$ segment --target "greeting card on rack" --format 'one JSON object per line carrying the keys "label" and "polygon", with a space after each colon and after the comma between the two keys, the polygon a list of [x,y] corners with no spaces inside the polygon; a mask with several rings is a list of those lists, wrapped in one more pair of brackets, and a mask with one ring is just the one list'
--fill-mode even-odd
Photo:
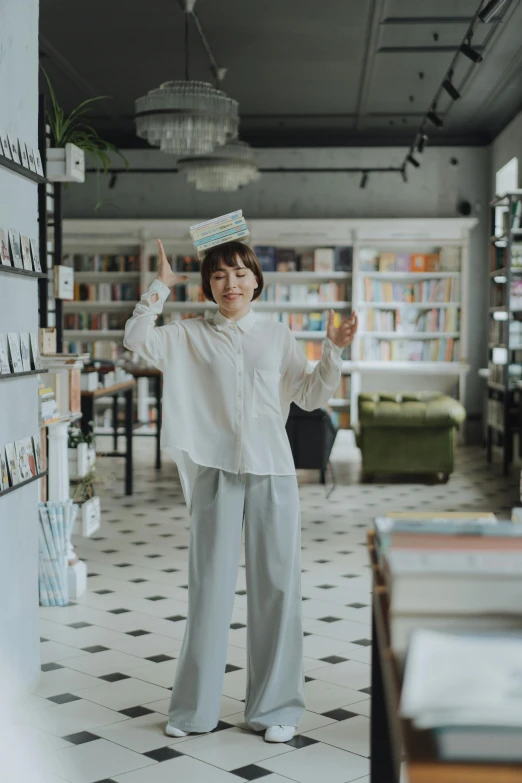
{"label": "greeting card on rack", "polygon": [[23,264],[24,268],[32,271],[33,269],[31,259],[30,242],[28,237],[21,235],[20,239],[21,245],[21,251]]}
{"label": "greeting card on rack", "polygon": [[16,333],[8,333],[8,337],[9,353],[10,353],[12,372],[23,372],[24,370],[20,350],[19,335]]}
{"label": "greeting card on rack", "polygon": [[35,147],[33,151],[34,155],[35,162],[36,168],[36,170],[39,175],[44,176],[44,174],[43,167],[39,150]]}
{"label": "greeting card on rack", "polygon": [[21,164],[21,163],[18,151],[18,144],[17,139],[12,136],[8,133],[8,140],[12,158],[15,163]]}
{"label": "greeting card on rack", "polygon": [[24,371],[31,371],[30,344],[29,333],[20,333],[20,343],[21,357]]}
{"label": "greeting card on rack", "polygon": [[30,170],[36,173],[36,165],[32,148],[30,147],[26,144],[25,146]]}
{"label": "greeting card on rack", "polygon": [[17,459],[17,466],[22,481],[31,478],[32,474],[30,469],[25,439],[22,439],[15,441],[15,447]]}
{"label": "greeting card on rack", "polygon": [[31,477],[37,475],[37,469],[35,457],[33,449],[33,441],[31,436],[25,438],[22,442],[25,448],[25,452],[28,465]]}
{"label": "greeting card on rack", "polygon": [[5,454],[5,449],[3,445],[0,445],[0,490],[5,490],[9,488],[9,479],[7,467],[7,462]]}
{"label": "greeting card on rack", "polygon": [[0,263],[7,266],[11,266],[12,265],[10,256],[8,243],[8,239],[4,230],[0,228]]}
{"label": "greeting card on rack", "polygon": [[14,443],[9,443],[5,445],[5,447],[7,464],[11,487],[21,482],[21,479],[17,465],[17,457]]}
{"label": "greeting card on rack", "polygon": [[35,370],[39,370],[42,369],[42,365],[41,360],[38,343],[38,337],[37,333],[29,333],[32,359],[32,365]]}
{"label": "greeting card on rack", "polygon": [[0,333],[0,374],[10,374],[11,371],[9,363],[7,345],[6,338],[5,334]]}
{"label": "greeting card on rack", "polygon": [[6,134],[2,131],[0,131],[0,142],[3,149],[3,153],[5,157],[11,160],[12,158],[8,139]]}
{"label": "greeting card on rack", "polygon": [[37,473],[41,473],[44,469],[43,464],[40,435],[33,435],[32,438],[33,443],[36,466]]}
{"label": "greeting card on rack", "polygon": [[23,166],[27,168],[29,168],[29,163],[27,153],[24,142],[19,139],[18,139],[21,161]]}
{"label": "greeting card on rack", "polygon": [[30,246],[34,269],[35,271],[40,272],[42,271],[38,249],[38,245],[36,241],[30,238]]}
{"label": "greeting card on rack", "polygon": [[19,268],[23,268],[23,263],[21,255],[21,251],[19,239],[19,235],[17,231],[10,229],[9,232],[9,238],[11,249],[11,253],[14,266]]}

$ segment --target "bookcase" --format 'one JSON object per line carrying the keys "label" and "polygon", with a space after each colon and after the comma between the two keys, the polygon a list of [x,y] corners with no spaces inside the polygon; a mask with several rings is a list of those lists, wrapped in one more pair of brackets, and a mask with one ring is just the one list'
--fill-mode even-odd
{"label": "bookcase", "polygon": [[503,453],[503,469],[506,474],[513,455],[513,436],[520,433],[520,418],[518,398],[522,387],[522,189],[496,197],[490,204],[491,235],[489,242],[489,281],[487,415],[487,460],[491,463],[494,446],[501,446]]}
{"label": "bookcase", "polygon": [[[469,218],[419,219],[251,219],[247,216],[252,246],[259,248],[260,260],[269,248],[277,248],[281,259],[298,256],[297,270],[266,271],[264,298],[253,303],[252,309],[263,317],[276,318],[289,325],[313,365],[319,358],[329,308],[344,316],[356,309],[360,319],[360,329],[353,344],[343,354],[342,383],[329,405],[336,425],[347,427],[357,424],[357,397],[360,391],[376,389],[389,391],[419,388],[440,388],[464,401],[468,342],[468,235],[477,220]],[[72,264],[75,255],[87,256],[89,268],[75,271],[75,284],[89,285],[89,301],[64,302],[65,323],[64,340],[76,351],[88,349],[101,358],[118,358],[125,321],[130,316],[138,296],[155,277],[156,237],[160,237],[169,256],[187,258],[186,266],[177,270],[188,276],[187,283],[175,287],[164,307],[163,320],[212,313],[218,306],[203,299],[199,287],[200,273],[189,264],[195,255],[188,228],[195,220],[107,220],[73,219],[63,221],[65,263]],[[343,269],[318,271],[311,269],[310,256],[332,247],[335,251],[350,248],[350,262],[342,261]],[[109,268],[109,256],[127,255],[132,260],[117,262],[130,268]],[[404,268],[406,255],[418,257],[416,270]],[[111,289],[111,301],[107,301],[109,288],[97,289],[100,284],[135,287],[127,289]],[[112,296],[129,295],[128,302]],[[137,393],[143,411],[143,394]]]}

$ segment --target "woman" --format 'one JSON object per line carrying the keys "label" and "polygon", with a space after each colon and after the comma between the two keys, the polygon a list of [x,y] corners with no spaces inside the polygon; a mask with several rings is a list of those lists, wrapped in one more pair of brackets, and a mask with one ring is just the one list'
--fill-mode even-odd
{"label": "woman", "polygon": [[358,324],[354,313],[336,329],[331,309],[321,359],[313,371],[290,330],[280,322],[259,318],[249,306],[263,291],[263,273],[252,249],[239,242],[228,242],[207,251],[201,269],[203,294],[220,308],[212,317],[181,320],[158,328],[153,325],[173,285],[188,278],[173,273],[159,239],[159,275],[138,303],[125,328],[124,346],[156,365],[164,374],[162,446],[175,459],[190,515],[188,617],[173,689],[166,734],[176,737],[212,731],[217,726],[244,521],[245,537],[248,624],[247,631],[247,686],[244,723],[253,730],[265,730],[266,741],[285,742],[292,738],[305,710],[302,658],[300,511],[296,471],[285,427],[291,400],[308,411],[326,404],[340,383],[343,348],[352,341]]}

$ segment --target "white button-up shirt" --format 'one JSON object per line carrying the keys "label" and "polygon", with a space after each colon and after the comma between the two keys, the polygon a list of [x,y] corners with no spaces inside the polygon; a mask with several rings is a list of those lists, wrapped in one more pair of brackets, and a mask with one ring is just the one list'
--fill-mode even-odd
{"label": "white button-up shirt", "polygon": [[[285,426],[292,401],[305,410],[313,410],[326,404],[338,386],[341,378],[342,350],[328,338],[324,339],[321,359],[313,369],[289,328],[278,321],[260,318],[252,309],[237,321],[229,320],[219,310],[210,317],[179,320],[160,327],[153,325],[171,291],[168,287],[156,279],[142,296],[125,328],[124,346],[150,362],[163,373],[161,447],[176,461],[187,507],[191,513],[193,484],[198,464],[236,473],[295,475],[295,466]],[[159,294],[156,302],[151,301],[154,293]]]}

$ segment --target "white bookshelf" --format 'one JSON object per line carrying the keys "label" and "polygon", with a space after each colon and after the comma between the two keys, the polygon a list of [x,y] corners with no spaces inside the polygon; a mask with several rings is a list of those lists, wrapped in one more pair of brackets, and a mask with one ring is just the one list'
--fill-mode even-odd
{"label": "white bookshelf", "polygon": [[[265,283],[302,284],[328,282],[352,282],[352,300],[345,302],[304,303],[296,302],[253,302],[252,309],[264,315],[275,312],[305,313],[333,309],[346,316],[353,308],[362,318],[368,309],[399,310],[407,306],[422,309],[460,309],[460,330],[406,333],[383,330],[368,332],[361,326],[351,349],[351,360],[343,362],[343,374],[351,375],[350,400],[330,399],[331,408],[351,408],[351,423],[357,423],[357,396],[362,391],[437,388],[450,393],[456,390],[458,399],[464,401],[466,377],[470,368],[468,362],[468,280],[469,276],[468,235],[477,222],[474,218],[400,218],[394,219],[258,219],[248,220],[252,245],[272,245],[300,250],[318,247],[353,246],[353,272],[268,272],[264,274]],[[113,253],[140,254],[140,272],[75,272],[75,282],[139,282],[144,291],[157,274],[147,269],[147,257],[157,254],[156,237],[161,238],[167,254],[195,255],[188,228],[195,220],[72,219],[63,221],[64,249],[69,253]],[[377,361],[361,358],[361,341],[366,337],[388,340],[427,340],[451,337],[460,341],[460,360],[451,362],[408,361]],[[416,272],[377,271],[360,269],[361,249],[371,247],[383,252],[435,252],[446,246],[459,247],[461,256],[460,271]],[[406,283],[453,278],[460,279],[460,302],[404,302],[364,301],[364,276],[375,280]],[[64,312],[132,312],[133,302],[75,302],[64,304]],[[69,330],[64,332],[64,339],[121,341],[123,330]],[[164,307],[165,314],[185,312],[210,313],[216,310],[216,304],[208,302],[168,302]],[[297,339],[323,341],[324,331],[294,332]],[[200,272],[187,272],[187,283],[199,283]]]}

